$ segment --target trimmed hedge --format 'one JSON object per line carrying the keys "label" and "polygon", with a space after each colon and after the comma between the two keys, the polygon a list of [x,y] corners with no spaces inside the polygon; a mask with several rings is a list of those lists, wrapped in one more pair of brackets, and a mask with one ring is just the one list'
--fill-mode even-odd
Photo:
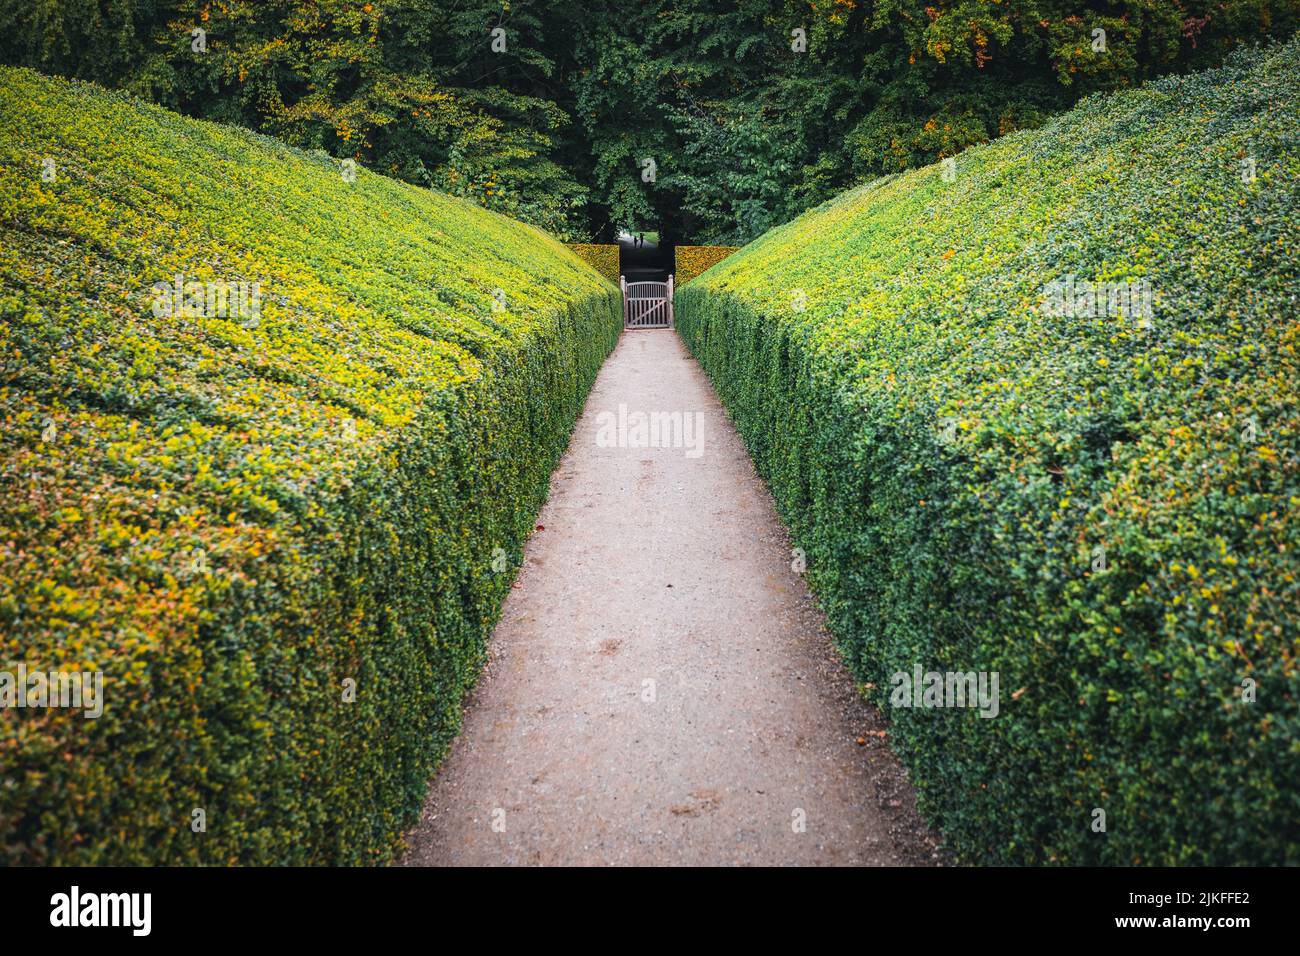
{"label": "trimmed hedge", "polygon": [[602,244],[568,243],[569,248],[598,272],[616,285],[620,282],[620,247],[616,244]]}
{"label": "trimmed hedge", "polygon": [[699,276],[713,266],[724,260],[737,251],[741,247],[729,246],[695,246],[677,245],[675,251],[676,283],[680,286]]}
{"label": "trimmed hedge", "polygon": [[[1037,131],[1018,133],[959,155],[953,178],[939,165],[859,187],[765,236],[678,293],[677,327],[716,384],[801,549],[841,649],[867,694],[892,716],[891,736],[918,790],[921,806],[964,860],[989,863],[1266,864],[1300,863],[1300,414],[1296,402],[1300,377],[1300,41],[1235,57],[1225,68],[1086,102]],[[891,708],[892,676],[922,669],[999,672],[1002,712],[991,720],[969,709]],[[1068,276],[1103,283],[1149,282],[1155,300],[1149,322],[1116,309],[1054,314],[1045,291]]]}
{"label": "trimmed hedge", "polygon": [[[618,291],[545,233],[449,197],[360,171],[350,184],[338,162],[236,129],[196,122],[97,88],[3,68],[0,84],[0,665],[104,671],[105,714],[95,721],[64,710],[0,709],[0,860],[11,863],[370,863],[388,858],[424,797],[428,780],[458,726],[463,695],[478,673],[487,636],[586,393],[622,326]],[[156,316],[150,287],[179,274],[196,282],[261,282],[261,317]],[[193,809],[206,811],[206,832],[192,832]]]}

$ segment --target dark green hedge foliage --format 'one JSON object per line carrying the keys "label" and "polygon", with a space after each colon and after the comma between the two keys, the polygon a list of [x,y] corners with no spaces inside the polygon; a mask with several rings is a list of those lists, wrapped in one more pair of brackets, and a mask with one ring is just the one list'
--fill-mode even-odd
{"label": "dark green hedge foliage", "polygon": [[[1300,864],[1300,410],[1300,323],[1300,40],[1234,58],[1226,68],[1087,101],[1044,127],[961,153],[950,178],[939,165],[860,187],[775,230],[678,291],[678,329],[711,376],[789,524],[844,655],[866,691],[892,718],[892,736],[930,817],[964,860],[987,863]],[[891,674],[923,669],[999,672],[1002,712],[984,720],[974,710],[891,708]],[[1149,323],[1122,313],[1055,315],[1041,308],[1049,282],[1073,275],[1083,282],[1149,282],[1155,299]],[[1093,830],[1096,808],[1106,811],[1106,832]],[[1246,159],[1255,159],[1258,179],[1245,183]],[[1245,681],[1255,682],[1257,701],[1244,701]]]}

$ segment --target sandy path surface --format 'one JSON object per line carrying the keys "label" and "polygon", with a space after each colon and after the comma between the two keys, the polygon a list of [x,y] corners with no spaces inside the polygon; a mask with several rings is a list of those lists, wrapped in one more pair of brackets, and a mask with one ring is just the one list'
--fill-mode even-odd
{"label": "sandy path surface", "polygon": [[[701,370],[672,331],[627,332],[599,376],[553,484],[491,644],[488,666],[467,704],[465,726],[432,785],[420,821],[409,833],[403,864],[925,864],[938,860],[934,839],[916,817],[913,791],[883,738],[884,722],[857,695],[801,577],[792,570],[790,544],[764,485]],[[700,427],[694,447],[636,447],[636,412],[686,412]],[[615,430],[621,403],[630,427],[622,448]]]}

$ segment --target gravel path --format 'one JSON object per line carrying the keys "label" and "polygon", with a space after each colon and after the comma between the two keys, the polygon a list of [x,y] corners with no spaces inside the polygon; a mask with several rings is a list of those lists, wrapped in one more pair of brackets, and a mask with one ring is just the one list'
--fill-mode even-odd
{"label": "gravel path", "polygon": [[[790,545],[769,496],[705,376],[672,330],[627,332],[598,377],[525,553],[525,562],[491,642],[488,665],[467,705],[464,728],[433,783],[420,820],[408,835],[403,865],[546,864],[926,864],[940,861],[935,841],[916,816],[913,793],[887,744],[882,718],[857,695],[801,577],[792,571]],[[636,412],[683,412],[702,427],[702,447],[636,447]],[[620,443],[616,428],[620,403],[626,406],[627,440]]]}

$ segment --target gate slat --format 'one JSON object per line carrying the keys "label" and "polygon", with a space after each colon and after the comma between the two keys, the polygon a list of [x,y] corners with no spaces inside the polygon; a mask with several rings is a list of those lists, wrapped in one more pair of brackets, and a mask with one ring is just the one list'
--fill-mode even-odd
{"label": "gate slat", "polygon": [[655,282],[638,282],[627,284],[624,289],[624,305],[625,327],[630,329],[671,328],[671,304],[669,299],[671,284]]}

